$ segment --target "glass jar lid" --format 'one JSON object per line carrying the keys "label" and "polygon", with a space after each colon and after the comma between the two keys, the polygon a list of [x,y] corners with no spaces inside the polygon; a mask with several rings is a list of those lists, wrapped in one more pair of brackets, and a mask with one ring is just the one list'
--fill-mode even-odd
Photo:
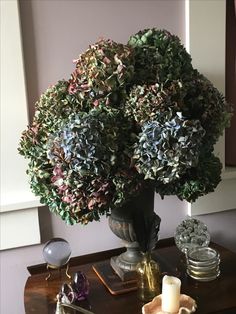
{"label": "glass jar lid", "polygon": [[194,248],[188,251],[187,255],[188,259],[189,260],[194,263],[202,264],[211,263],[215,262],[219,260],[219,253],[215,250],[209,247],[197,247],[199,248]]}

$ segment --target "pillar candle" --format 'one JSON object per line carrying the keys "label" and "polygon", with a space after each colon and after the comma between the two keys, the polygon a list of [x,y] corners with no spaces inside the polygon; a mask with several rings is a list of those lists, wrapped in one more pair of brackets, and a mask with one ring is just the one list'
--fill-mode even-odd
{"label": "pillar candle", "polygon": [[165,275],[163,278],[162,285],[162,311],[168,312],[171,313],[175,313],[179,311],[180,303],[180,289],[181,283],[180,279],[176,278],[177,277],[169,276]]}

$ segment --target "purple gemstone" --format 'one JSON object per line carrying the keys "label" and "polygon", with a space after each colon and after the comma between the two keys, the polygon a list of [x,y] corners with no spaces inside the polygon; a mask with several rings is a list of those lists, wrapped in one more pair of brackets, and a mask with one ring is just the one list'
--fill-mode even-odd
{"label": "purple gemstone", "polygon": [[87,278],[83,272],[79,271],[74,275],[74,279],[71,284],[64,283],[61,288],[60,294],[59,295],[62,301],[66,303],[74,303],[77,301],[81,301],[86,299],[89,293],[89,283]]}
{"label": "purple gemstone", "polygon": [[77,272],[76,272],[74,276],[74,280],[72,284],[73,288],[73,289],[77,294],[77,300],[82,300],[86,299],[89,293],[89,283],[87,278],[83,272],[79,271]]}

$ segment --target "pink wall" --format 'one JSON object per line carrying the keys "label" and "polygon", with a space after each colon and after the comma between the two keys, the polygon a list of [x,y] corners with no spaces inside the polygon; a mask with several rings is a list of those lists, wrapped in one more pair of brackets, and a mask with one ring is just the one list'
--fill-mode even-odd
{"label": "pink wall", "polygon": [[[23,42],[29,106],[32,115],[34,103],[42,92],[51,84],[62,78],[68,78],[73,68],[72,60],[101,36],[108,37],[116,41],[126,42],[130,35],[146,27],[152,27],[165,28],[178,35],[184,40],[184,0],[128,0],[112,0],[108,1],[92,0],[82,1],[58,0],[20,0],[20,10],[22,22]],[[120,242],[110,231],[105,217],[99,222],[92,223],[85,227],[80,225],[72,227],[66,225],[58,217],[50,214],[46,208],[39,209],[41,233],[43,242],[52,237],[63,237],[69,241],[74,255],[80,255],[122,246]],[[42,245],[20,248],[1,252],[1,301],[0,314],[24,314],[23,299],[24,285],[28,275],[26,266],[43,262],[42,255]],[[155,202],[155,208],[162,219],[160,237],[166,237],[173,236],[175,228],[186,215],[187,211],[185,203],[178,200],[174,197],[168,197],[163,201],[157,196]],[[232,222],[236,223],[234,212],[201,217],[210,223],[213,237],[219,235],[220,240],[224,239],[227,245],[236,248],[233,242],[235,238],[231,232],[234,228],[228,228]],[[230,243],[224,233],[225,229],[230,235]],[[222,231],[218,234],[219,226]]]}
{"label": "pink wall", "polygon": [[63,78],[68,78],[74,67],[72,61],[91,44],[95,42],[101,37],[113,39],[114,41],[126,43],[130,35],[144,28],[152,27],[165,28],[179,36],[184,42],[184,0],[144,0],[146,1],[138,0],[80,0],[76,1],[72,0],[38,0],[30,1],[22,0],[20,3],[22,22],[26,75],[28,87],[28,98],[31,110],[33,105],[43,91],[50,85]]}

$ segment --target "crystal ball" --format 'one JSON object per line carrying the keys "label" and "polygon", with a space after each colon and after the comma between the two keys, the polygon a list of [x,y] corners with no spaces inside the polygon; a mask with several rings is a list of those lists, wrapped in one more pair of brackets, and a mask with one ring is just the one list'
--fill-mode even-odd
{"label": "crystal ball", "polygon": [[50,265],[56,267],[60,267],[66,264],[69,260],[71,253],[71,249],[69,244],[65,239],[59,238],[54,238],[52,239],[46,243],[43,249],[43,256],[46,262]]}

